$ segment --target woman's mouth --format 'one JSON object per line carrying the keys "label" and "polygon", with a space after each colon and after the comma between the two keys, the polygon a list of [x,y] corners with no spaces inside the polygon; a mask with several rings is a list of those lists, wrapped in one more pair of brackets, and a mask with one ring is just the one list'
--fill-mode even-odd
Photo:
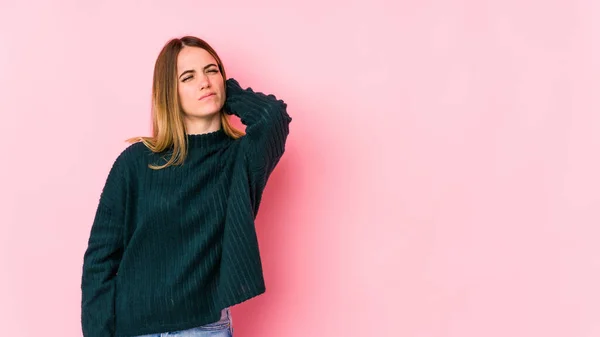
{"label": "woman's mouth", "polygon": [[199,98],[199,100],[203,100],[203,99],[211,97],[215,95],[214,93],[210,93],[210,94],[205,95]]}

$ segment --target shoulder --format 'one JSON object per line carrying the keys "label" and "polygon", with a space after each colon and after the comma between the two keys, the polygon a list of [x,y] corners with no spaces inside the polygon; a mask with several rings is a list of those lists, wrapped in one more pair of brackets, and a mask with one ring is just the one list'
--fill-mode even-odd
{"label": "shoulder", "polygon": [[119,158],[128,158],[147,155],[152,153],[150,149],[140,141],[129,145],[123,150],[119,156]]}
{"label": "shoulder", "polygon": [[113,170],[117,170],[123,172],[134,170],[138,167],[140,163],[145,162],[147,163],[147,158],[152,155],[152,151],[145,146],[142,142],[135,142],[137,143],[130,144],[121,151],[116,157],[113,163]]}

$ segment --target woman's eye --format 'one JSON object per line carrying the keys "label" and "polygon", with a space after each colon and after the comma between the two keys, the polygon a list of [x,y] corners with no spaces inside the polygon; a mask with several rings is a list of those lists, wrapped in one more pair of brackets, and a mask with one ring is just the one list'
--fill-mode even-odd
{"label": "woman's eye", "polygon": [[192,76],[185,78],[181,81],[185,82],[189,79],[193,78],[192,77]]}
{"label": "woman's eye", "polygon": [[211,69],[207,71],[210,73],[216,73],[219,71],[216,69]]}

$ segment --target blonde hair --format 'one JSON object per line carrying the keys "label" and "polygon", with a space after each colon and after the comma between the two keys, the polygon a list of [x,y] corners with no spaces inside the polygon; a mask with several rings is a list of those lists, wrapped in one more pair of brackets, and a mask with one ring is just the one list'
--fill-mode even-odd
{"label": "blonde hair", "polygon": [[[181,38],[175,38],[166,43],[157,58],[154,69],[152,92],[152,113],[153,133],[152,137],[135,137],[125,140],[130,143],[141,142],[154,153],[159,153],[171,148],[173,149],[171,157],[164,165],[148,165],[152,169],[161,169],[173,165],[182,165],[187,155],[187,138],[183,116],[178,97],[177,64],[177,58],[181,50],[185,47],[198,47],[203,49],[213,56],[225,82],[227,77],[221,60],[214,49],[202,39],[192,36],[186,36]],[[224,132],[234,140],[245,134],[231,125],[228,114],[221,112],[221,125]]]}

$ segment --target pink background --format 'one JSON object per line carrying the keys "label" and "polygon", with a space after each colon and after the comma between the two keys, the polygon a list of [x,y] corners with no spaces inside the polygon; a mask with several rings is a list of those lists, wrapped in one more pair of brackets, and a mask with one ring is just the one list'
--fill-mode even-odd
{"label": "pink background", "polygon": [[223,57],[229,75],[244,85],[285,98],[293,120],[286,154],[268,184],[257,225],[268,291],[265,295],[233,308],[236,337],[375,336],[430,337],[531,336],[600,337],[600,4],[597,0],[395,1],[303,1],[287,6],[278,1],[78,1],[0,1],[0,142],[2,149],[0,184],[0,325],[4,336],[80,336],[80,283],[82,259],[99,194],[111,164],[130,136],[150,133],[149,104],[153,63],[162,45],[171,37],[193,34],[208,40]]}

